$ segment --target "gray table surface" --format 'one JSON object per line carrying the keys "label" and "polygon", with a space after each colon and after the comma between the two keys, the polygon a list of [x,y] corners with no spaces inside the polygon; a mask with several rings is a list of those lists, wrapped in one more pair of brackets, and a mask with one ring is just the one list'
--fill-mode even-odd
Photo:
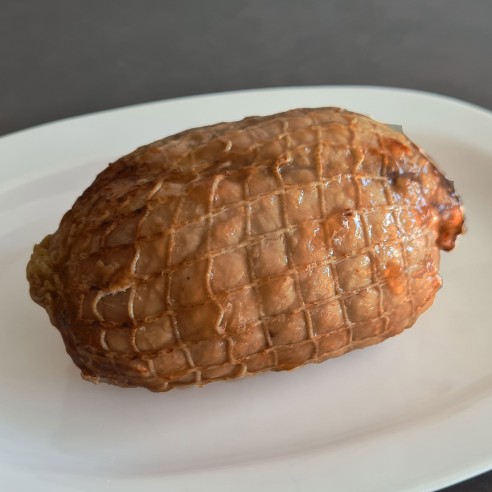
{"label": "gray table surface", "polygon": [[[0,135],[61,118],[138,103],[195,94],[263,87],[340,84],[393,86],[417,89],[449,95],[492,109],[492,0],[334,0],[330,1],[314,0],[166,0],[0,0]],[[492,471],[444,490],[448,492],[492,492]]]}

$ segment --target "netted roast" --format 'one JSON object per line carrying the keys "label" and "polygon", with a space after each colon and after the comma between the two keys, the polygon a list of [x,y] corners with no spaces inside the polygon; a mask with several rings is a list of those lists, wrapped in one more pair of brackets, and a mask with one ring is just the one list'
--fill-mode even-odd
{"label": "netted roast", "polygon": [[107,167],[64,216],[58,230],[36,246],[27,269],[32,298],[45,308],[60,333],[71,357],[87,380],[166,391],[176,386],[204,384],[214,380],[232,379],[267,370],[284,370],[320,361],[385,340],[412,325],[420,314],[430,306],[441,283],[438,272],[440,249],[451,250],[463,224],[462,208],[452,186],[429,159],[406,135],[364,116],[336,108],[304,109],[189,130],[140,148]]}

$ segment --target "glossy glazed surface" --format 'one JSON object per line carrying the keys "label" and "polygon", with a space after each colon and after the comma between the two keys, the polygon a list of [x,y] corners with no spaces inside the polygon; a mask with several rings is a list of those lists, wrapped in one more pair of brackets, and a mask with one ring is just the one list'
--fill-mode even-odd
{"label": "glossy glazed surface", "polygon": [[173,387],[241,377],[263,371],[291,369],[383,341],[412,325],[420,314],[431,305],[439,285],[439,248],[451,250],[463,221],[460,204],[450,184],[425,154],[402,133],[362,115],[334,108],[304,109],[190,130],[137,149],[105,169],[63,218],[59,230],[37,246],[27,272],[33,298],[47,309],[54,324],[59,328],[70,355],[87,379],[163,391]]}

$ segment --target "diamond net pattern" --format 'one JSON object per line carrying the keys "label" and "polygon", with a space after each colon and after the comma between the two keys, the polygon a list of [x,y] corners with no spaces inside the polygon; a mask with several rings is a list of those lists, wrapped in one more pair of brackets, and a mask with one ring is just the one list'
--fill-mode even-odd
{"label": "diamond net pattern", "polygon": [[301,110],[187,131],[141,148],[106,168],[64,217],[57,232],[37,246],[27,271],[34,300],[45,306],[62,335],[68,351],[87,379],[163,391],[182,385],[204,384],[212,380],[230,379],[267,370],[284,370],[323,360],[379,342],[404,330],[430,305],[440,285],[438,236],[442,227],[442,210],[457,210],[457,198],[443,188],[443,178],[427,157],[406,136],[363,116],[334,108]]}

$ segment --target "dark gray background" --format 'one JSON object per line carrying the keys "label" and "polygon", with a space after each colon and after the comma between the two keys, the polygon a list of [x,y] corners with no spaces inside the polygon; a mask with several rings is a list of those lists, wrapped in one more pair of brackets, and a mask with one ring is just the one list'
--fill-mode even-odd
{"label": "dark gray background", "polygon": [[[247,88],[300,85],[365,84],[414,88],[453,96],[492,109],[492,0],[355,0],[351,1],[293,0],[141,0],[0,0],[0,135],[60,118],[137,103],[187,95]],[[492,492],[492,471],[485,475],[447,489],[451,492]]]}

